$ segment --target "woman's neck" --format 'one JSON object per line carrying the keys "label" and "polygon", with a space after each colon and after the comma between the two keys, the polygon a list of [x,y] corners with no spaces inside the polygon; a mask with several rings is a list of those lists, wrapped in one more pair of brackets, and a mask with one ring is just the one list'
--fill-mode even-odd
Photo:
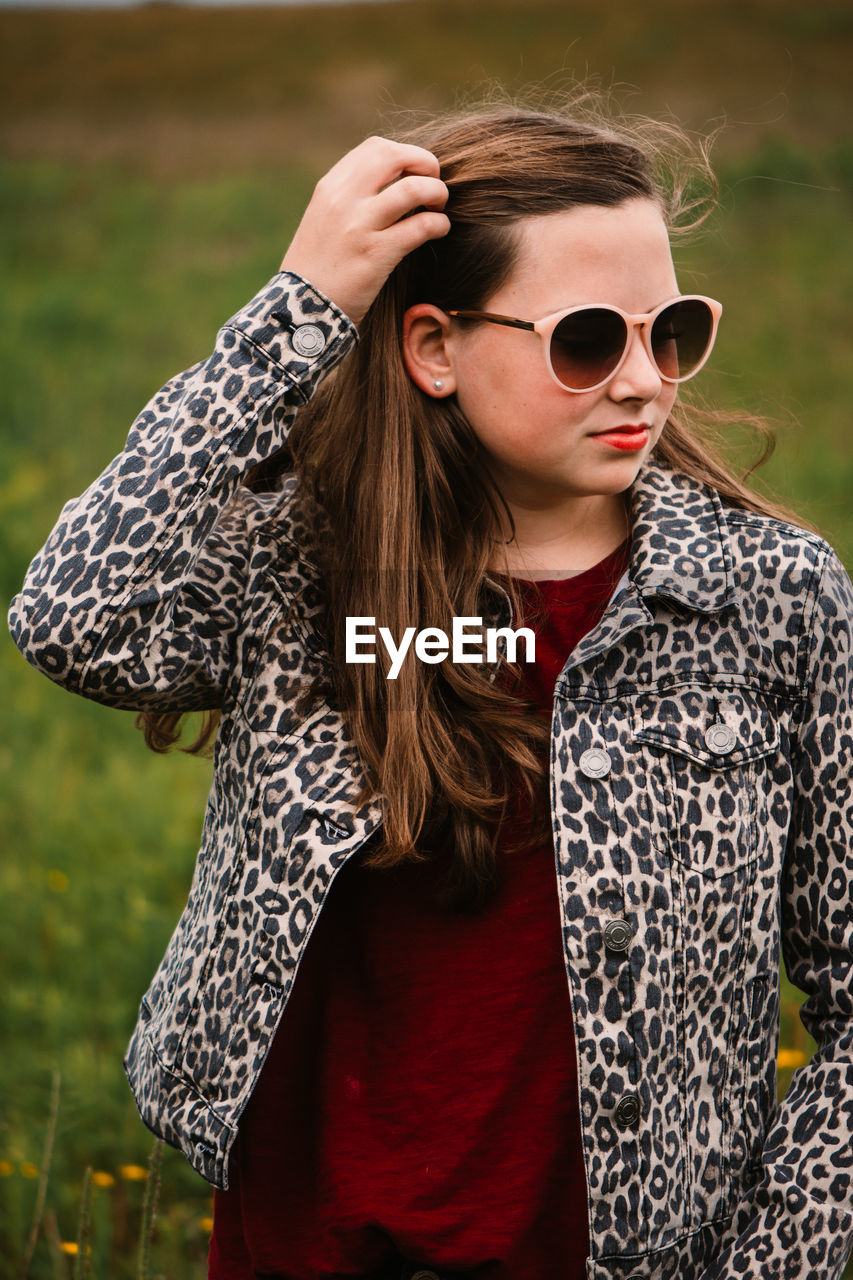
{"label": "woman's neck", "polygon": [[596,495],[591,500],[579,499],[572,508],[546,511],[509,505],[515,525],[515,537],[509,542],[502,541],[496,548],[490,567],[494,571],[521,577],[569,577],[590,568],[614,552],[629,534],[627,494],[610,495]]}

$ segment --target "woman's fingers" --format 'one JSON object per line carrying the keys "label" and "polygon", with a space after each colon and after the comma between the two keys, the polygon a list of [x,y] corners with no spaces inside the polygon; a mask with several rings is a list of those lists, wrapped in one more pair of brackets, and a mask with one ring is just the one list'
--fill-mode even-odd
{"label": "woman's fingers", "polygon": [[372,137],[345,155],[319,182],[281,267],[298,273],[322,291],[358,323],[382,286],[401,258],[427,240],[446,235],[451,223],[441,211],[448,197],[447,188],[440,178],[437,158],[423,148]]}
{"label": "woman's fingers", "polygon": [[404,257],[428,240],[442,238],[450,231],[450,220],[446,215],[436,212],[422,211],[405,218],[386,231],[387,243],[393,254],[392,266],[386,274]]}
{"label": "woman's fingers", "polygon": [[372,214],[377,220],[377,229],[388,227],[420,208],[441,210],[446,202],[448,195],[446,185],[439,179],[420,176],[404,176],[395,181],[378,194],[371,205]]}
{"label": "woman's fingers", "polygon": [[349,182],[350,174],[357,185],[362,185],[365,191],[377,192],[406,173],[417,174],[438,178],[440,170],[439,162],[433,154],[424,148],[409,144],[402,144],[386,138],[376,136],[367,139],[347,154],[321,179],[321,183],[340,177]]}

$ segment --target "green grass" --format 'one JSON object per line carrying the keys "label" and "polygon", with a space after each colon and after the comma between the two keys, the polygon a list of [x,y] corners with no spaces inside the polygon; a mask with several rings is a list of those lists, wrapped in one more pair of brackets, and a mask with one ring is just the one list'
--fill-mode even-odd
{"label": "green grass", "polygon": [[[606,24],[597,5],[537,3],[479,8],[467,0],[335,12],[260,11],[252,17],[151,7],[122,14],[0,15],[6,116],[0,183],[3,312],[0,435],[0,603],[5,607],[66,498],[82,490],[117,451],[135,414],[167,378],[209,352],[217,329],[273,272],[329,151],[349,145],[372,126],[389,92],[402,104],[450,103],[460,81],[541,78],[567,65],[646,86],[631,105],[639,110],[672,108],[697,127],[725,110],[749,118],[721,141],[722,207],[699,242],[678,252],[681,286],[720,297],[725,309],[717,351],[700,384],[713,403],[767,413],[780,424],[779,448],[764,473],[771,488],[825,531],[849,567],[853,562],[853,436],[849,428],[849,342],[853,263],[847,245],[853,199],[853,152],[843,136],[851,26],[846,6],[697,5],[695,25],[673,22],[673,4],[615,5]],[[74,1241],[85,1168],[94,1167],[92,1274],[99,1280],[133,1277],[144,1186],[120,1171],[146,1165],[152,1142],[136,1115],[120,1066],[135,1010],[186,898],[209,780],[208,762],[147,753],[129,715],[107,711],[58,690],[28,668],[5,636],[0,639],[0,697],[6,721],[0,753],[0,892],[7,920],[0,945],[5,984],[0,1010],[0,1074],[0,1276],[17,1276],[35,1199],[54,1070],[61,1071],[61,1097],[47,1206],[62,1241]],[[152,1267],[172,1280],[194,1280],[204,1273],[210,1191],[175,1152],[167,1151]],[[782,1044],[812,1052],[796,1016],[797,993],[786,985]],[[43,1234],[30,1273],[33,1280],[60,1275]],[[745,456],[749,445],[733,430],[732,456]],[[300,53],[285,68],[281,49]]]}

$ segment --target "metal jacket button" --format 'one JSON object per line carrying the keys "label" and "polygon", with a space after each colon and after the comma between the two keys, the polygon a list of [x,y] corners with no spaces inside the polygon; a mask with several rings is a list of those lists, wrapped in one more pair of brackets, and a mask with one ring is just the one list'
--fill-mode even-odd
{"label": "metal jacket button", "polygon": [[589,778],[603,778],[611,771],[612,763],[609,752],[602,748],[590,748],[581,755],[579,763],[581,771]]}
{"label": "metal jacket button", "polygon": [[305,324],[295,329],[290,339],[292,348],[299,355],[307,358],[316,356],[325,348],[326,340],[322,331],[317,325]]}
{"label": "metal jacket button", "polygon": [[704,736],[705,743],[709,750],[716,754],[722,755],[731,751],[736,744],[737,738],[733,728],[722,722],[717,722],[709,727]]}
{"label": "metal jacket button", "polygon": [[624,952],[628,950],[633,935],[633,931],[629,923],[622,919],[609,921],[603,931],[603,937],[605,948],[610,951],[619,952]]}
{"label": "metal jacket button", "polygon": [[411,1276],[411,1280],[440,1280],[440,1279],[437,1273],[431,1270],[424,1270],[422,1269],[417,1271]]}
{"label": "metal jacket button", "polygon": [[640,1104],[636,1093],[626,1093],[620,1099],[615,1110],[616,1125],[621,1129],[633,1128],[637,1126],[640,1116]]}

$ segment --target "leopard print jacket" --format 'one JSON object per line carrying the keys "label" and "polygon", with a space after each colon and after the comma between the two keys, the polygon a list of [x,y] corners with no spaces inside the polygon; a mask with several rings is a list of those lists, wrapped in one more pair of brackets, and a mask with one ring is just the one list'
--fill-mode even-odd
{"label": "leopard print jacket", "polygon": [[[853,1243],[853,924],[849,887],[853,877],[853,587],[837,556],[822,538],[779,520],[724,507],[716,494],[651,456],[631,489],[632,562],[598,626],[574,649],[556,684],[552,725],[551,786],[555,873],[576,1042],[591,1246],[587,1280],[732,1280],[736,1277],[839,1278]],[[68,503],[11,607],[11,631],[28,659],[55,682],[113,707],[158,710],[222,708],[213,783],[189,900],[142,1006],[125,1064],[143,1119],[212,1183],[225,1188],[229,1152],[332,878],[382,821],[381,801],[353,805],[362,775],[357,754],[333,705],[297,715],[292,690],[322,669],[321,586],[297,513],[292,478],[278,494],[254,495],[240,483],[247,469],[281,446],[293,415],[358,337],[348,319],[301,278],[281,272],[221,329],[213,355],[167,382],[136,419],[125,450],[81,497]],[[789,976],[807,995],[800,1017],[819,1047],[776,1106],[780,948]],[[509,600],[495,587],[483,620],[508,625]]]}

